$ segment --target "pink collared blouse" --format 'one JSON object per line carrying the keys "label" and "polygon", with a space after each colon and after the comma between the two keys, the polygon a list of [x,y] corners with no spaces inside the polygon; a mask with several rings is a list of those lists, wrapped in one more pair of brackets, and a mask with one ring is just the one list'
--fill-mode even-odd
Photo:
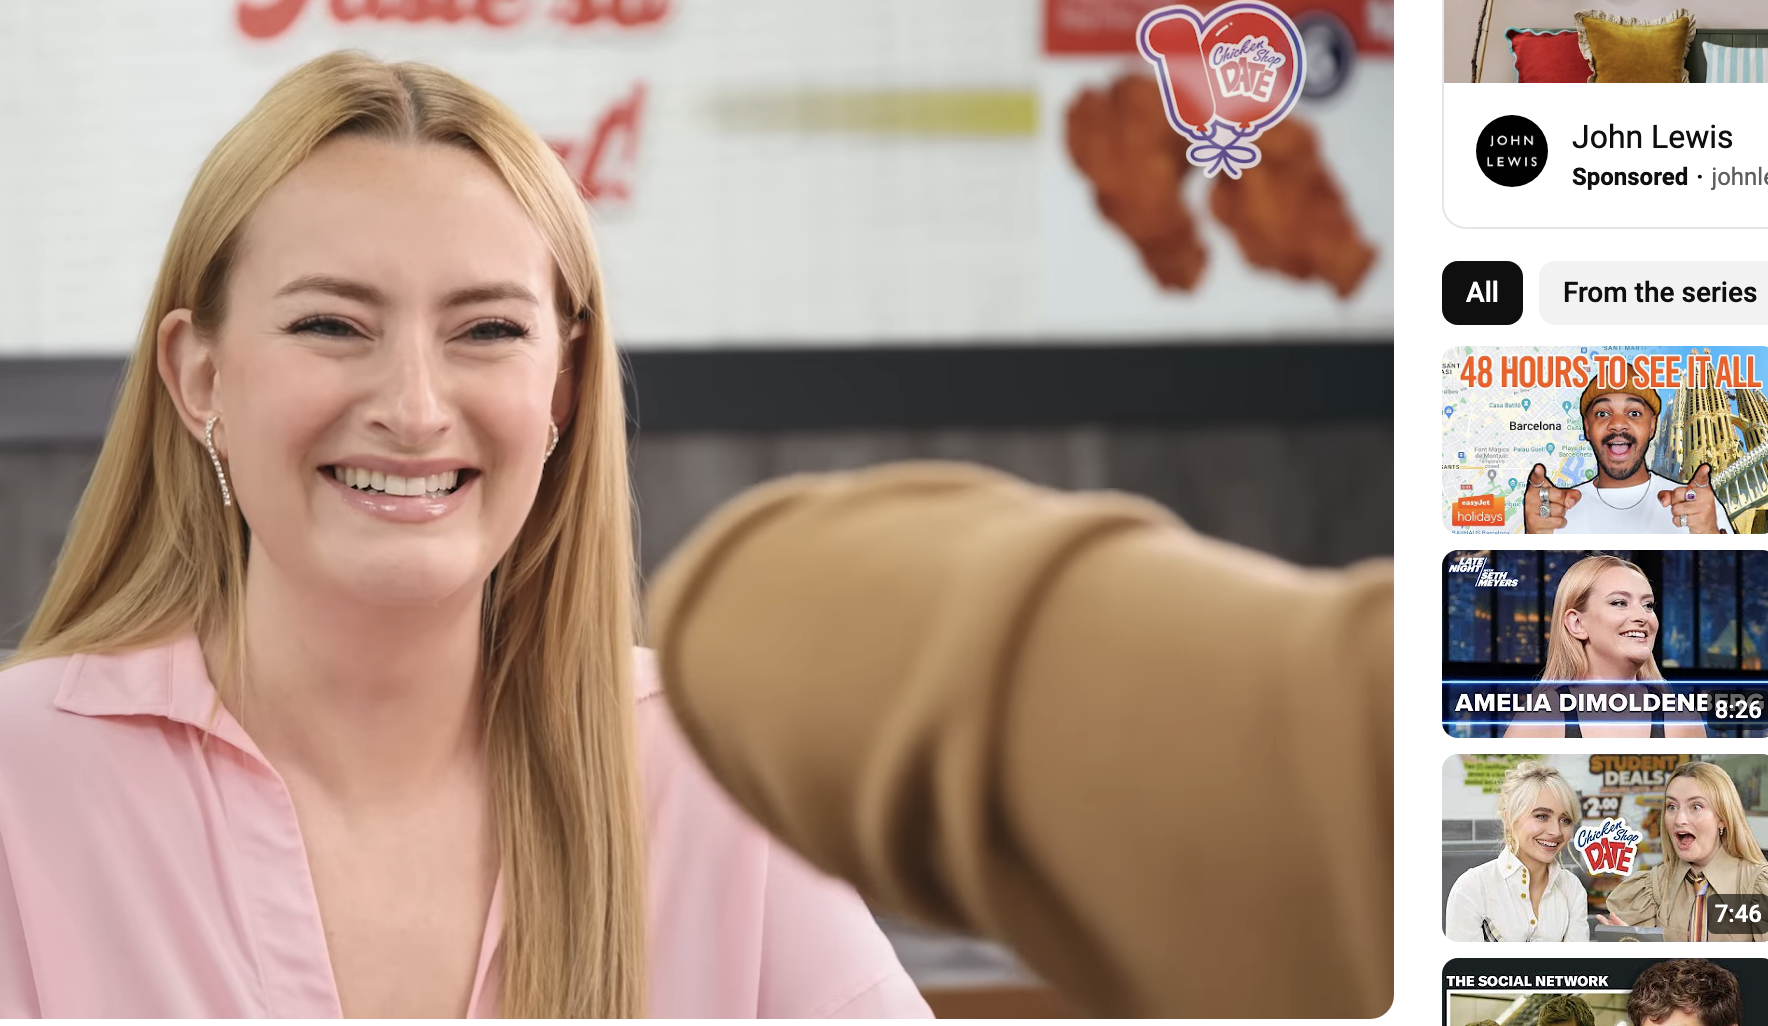
{"label": "pink collared blouse", "polygon": [[[119,655],[87,655],[27,663],[0,674],[0,1017],[338,1017],[341,1009],[299,826],[287,788],[244,731],[224,710],[212,721],[214,691],[194,636],[160,647]],[[648,651],[637,655],[636,719],[649,857],[649,1014],[661,1017],[928,1017],[926,1005],[862,902],[846,887],[815,872],[746,819],[717,789],[679,737],[659,690]],[[496,1017],[499,1009],[501,897],[494,893],[469,1006],[472,1017]]]}

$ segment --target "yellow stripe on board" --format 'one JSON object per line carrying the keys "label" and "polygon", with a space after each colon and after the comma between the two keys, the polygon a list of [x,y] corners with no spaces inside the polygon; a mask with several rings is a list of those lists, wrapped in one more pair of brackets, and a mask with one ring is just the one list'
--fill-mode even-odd
{"label": "yellow stripe on board", "polygon": [[1033,91],[1003,90],[913,90],[823,91],[727,95],[714,103],[714,120],[719,127],[740,130],[949,135],[1030,136],[1037,132],[1037,97]]}

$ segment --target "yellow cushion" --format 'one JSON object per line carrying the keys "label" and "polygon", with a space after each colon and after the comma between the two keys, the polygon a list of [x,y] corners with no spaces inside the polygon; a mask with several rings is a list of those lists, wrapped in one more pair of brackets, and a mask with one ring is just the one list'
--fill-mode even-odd
{"label": "yellow cushion", "polygon": [[1684,62],[1695,33],[1695,18],[1686,9],[1677,9],[1666,18],[1650,21],[1622,17],[1595,10],[1579,11],[1574,17],[1577,23],[1580,49],[1593,66],[1589,82],[1673,83],[1689,81]]}

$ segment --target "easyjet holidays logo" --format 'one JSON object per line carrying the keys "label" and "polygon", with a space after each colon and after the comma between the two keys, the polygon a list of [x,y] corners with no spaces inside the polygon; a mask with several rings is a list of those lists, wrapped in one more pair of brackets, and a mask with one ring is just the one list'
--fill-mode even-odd
{"label": "easyjet holidays logo", "polygon": [[1206,15],[1186,5],[1164,6],[1145,15],[1138,28],[1138,44],[1143,56],[1157,69],[1169,124],[1191,142],[1186,158],[1211,176],[1221,171],[1233,179],[1260,162],[1261,153],[1255,143],[1258,136],[1282,120],[1294,106],[1305,80],[1305,56],[1298,29],[1286,14],[1265,0],[1241,0],[1221,6]]}

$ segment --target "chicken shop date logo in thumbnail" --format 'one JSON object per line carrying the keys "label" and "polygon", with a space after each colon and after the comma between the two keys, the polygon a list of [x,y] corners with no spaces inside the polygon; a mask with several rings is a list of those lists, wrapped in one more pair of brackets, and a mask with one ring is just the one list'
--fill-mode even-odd
{"label": "chicken shop date logo in thumbnail", "polygon": [[1582,857],[1589,872],[1594,876],[1604,875],[1629,876],[1634,870],[1642,834],[1629,828],[1624,818],[1609,817],[1596,827],[1581,827],[1576,830],[1573,841],[1574,850]]}
{"label": "chicken shop date logo in thumbnail", "polygon": [[1136,37],[1142,54],[1157,69],[1169,125],[1190,141],[1187,159],[1210,176],[1223,171],[1232,179],[1259,163],[1262,154],[1254,142],[1261,133],[1280,122],[1294,106],[1306,79],[1304,51],[1296,25],[1281,10],[1262,0],[1243,0],[1218,7],[1206,16],[1186,5],[1165,6],[1144,16]]}

